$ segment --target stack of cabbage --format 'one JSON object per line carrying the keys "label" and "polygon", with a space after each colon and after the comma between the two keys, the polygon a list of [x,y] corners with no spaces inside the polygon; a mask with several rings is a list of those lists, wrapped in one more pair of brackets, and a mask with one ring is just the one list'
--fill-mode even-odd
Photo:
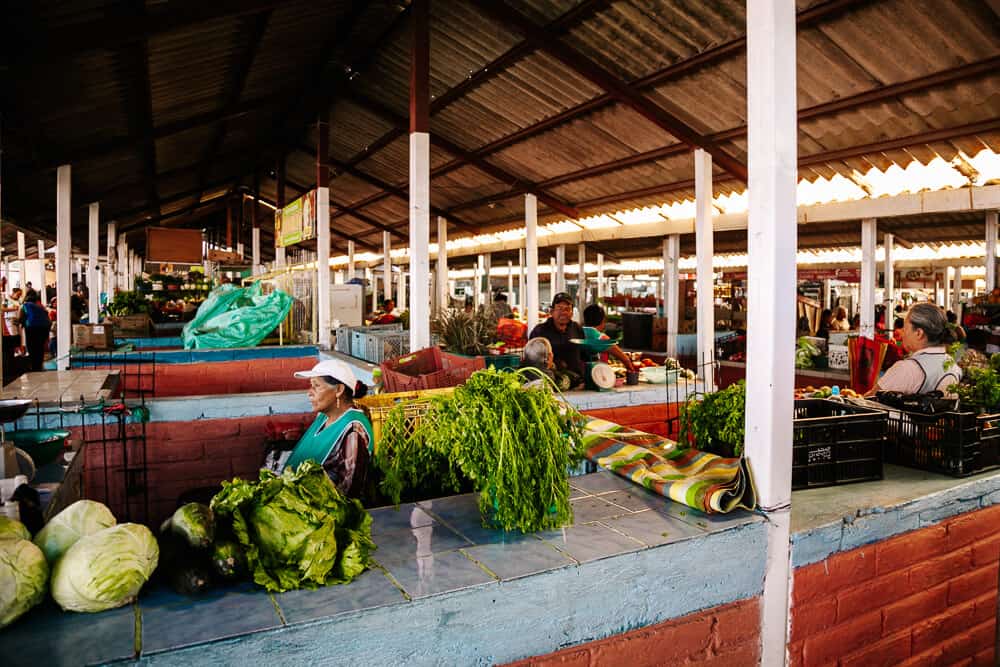
{"label": "stack of cabbage", "polygon": [[33,543],[28,540],[29,534],[22,524],[8,519],[0,524],[0,627],[7,625],[44,599],[51,569],[51,595],[64,611],[98,612],[128,604],[133,600],[156,568],[159,552],[156,540],[145,526],[129,523],[119,524],[106,505],[82,499],[60,512],[35,537]]}

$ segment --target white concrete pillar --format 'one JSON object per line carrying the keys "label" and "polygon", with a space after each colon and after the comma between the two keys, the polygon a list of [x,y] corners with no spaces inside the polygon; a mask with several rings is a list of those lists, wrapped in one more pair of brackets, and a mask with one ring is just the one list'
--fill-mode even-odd
{"label": "white concrete pillar", "polygon": [[386,300],[392,299],[393,278],[392,277],[391,246],[391,240],[389,232],[385,231],[383,233],[383,299]]}
{"label": "white concrete pillar", "polygon": [[549,280],[550,288],[549,301],[551,302],[553,296],[560,291],[558,277],[557,260],[555,256],[551,256],[550,259],[550,282]]}
{"label": "white concrete pillar", "polygon": [[508,304],[513,305],[514,298],[513,275],[514,277],[513,262],[508,260],[507,289]]}
{"label": "white concrete pillar", "polygon": [[566,246],[561,244],[556,247],[556,266],[555,289],[556,292],[562,292],[566,291],[566,281],[565,277],[566,259]]}
{"label": "white concrete pillar", "polygon": [[19,264],[19,283],[17,286],[24,288],[27,280],[26,275],[26,240],[24,232],[20,231],[16,231],[17,241],[17,248]]}
{"label": "white concrete pillar", "polygon": [[411,283],[410,328],[410,350],[415,350],[431,347],[430,321],[430,275],[429,252],[430,224],[430,187],[429,134],[425,132],[412,132],[410,136],[410,227],[409,231]]}
{"label": "white concrete pillar", "polygon": [[369,267],[365,267],[365,274],[366,282],[370,285],[372,294],[371,299],[371,311],[375,313],[378,309],[378,279],[376,273]]}
{"label": "white concrete pillar", "polygon": [[525,194],[525,218],[526,228],[525,251],[525,265],[526,291],[524,307],[529,335],[538,323],[539,301],[538,272],[537,216],[537,197],[532,194]]}
{"label": "white concrete pillar", "polygon": [[[316,200],[317,228],[317,298],[318,342],[321,349],[330,349],[332,345],[332,333],[330,252],[331,241],[329,199],[329,187],[323,186],[317,188]],[[325,125],[320,125],[325,131]]]}
{"label": "white concrete pillar", "polygon": [[346,282],[348,282],[356,277],[355,254],[355,240],[348,240],[347,245],[347,252],[348,260]]}
{"label": "white concrete pillar", "polygon": [[952,299],[947,308],[957,314],[960,312],[962,295],[961,297],[962,283],[962,268],[959,264],[954,267],[954,284],[952,292]]}
{"label": "white concrete pillar", "polygon": [[714,235],[712,219],[712,199],[713,195],[712,176],[712,156],[701,148],[694,151],[695,171],[696,220],[695,224],[696,242],[697,338],[698,372],[703,373],[705,382],[710,383],[713,367],[705,364],[714,364],[715,351],[714,285],[712,261],[714,253]]}
{"label": "white concrete pillar", "polygon": [[[71,165],[60,165],[57,170],[57,194],[56,217],[57,228],[56,275],[56,297],[58,301],[57,318],[57,369],[68,370],[71,340],[70,303],[72,288],[70,273],[70,255],[72,244],[71,215],[72,211],[71,196]],[[37,289],[44,299],[44,257],[40,263],[43,279]]]}
{"label": "white concrete pillar", "polygon": [[583,310],[588,305],[587,296],[586,261],[586,251],[585,244],[578,244],[578,285],[577,304],[579,321],[582,321]]}
{"label": "white concrete pillar", "polygon": [[260,235],[260,229],[257,225],[252,228],[252,274],[256,276],[262,273]]}
{"label": "white concrete pillar", "polygon": [[437,239],[438,247],[436,271],[437,304],[439,309],[444,309],[450,307],[450,296],[448,286],[447,227],[447,220],[442,216],[438,216],[437,221]]}
{"label": "white concrete pillar", "polygon": [[985,246],[986,292],[989,293],[997,286],[996,275],[997,238],[998,228],[998,211],[988,211],[985,216],[986,238]]}
{"label": "white concrete pillar", "polygon": [[953,279],[952,274],[952,267],[945,267],[943,280],[944,286],[943,293],[943,297],[939,304],[942,308],[949,309],[952,302],[952,283]]}
{"label": "white concrete pillar", "polygon": [[678,313],[679,309],[679,258],[680,234],[671,234],[666,236],[663,243],[664,281],[664,310],[667,321],[667,346],[666,351],[668,356],[676,358],[677,354],[677,341],[679,329]]}
{"label": "white concrete pillar", "polygon": [[746,416],[746,456],[755,476],[760,507],[767,517],[767,555],[761,615],[761,666],[770,667],[787,664],[787,643],[790,568],[789,553],[796,305],[797,212],[796,207],[797,138],[796,99],[796,10],[794,0],[747,0],[748,176],[748,322]]}
{"label": "white concrete pillar", "polygon": [[519,271],[518,288],[518,297],[517,304],[519,311],[523,314],[526,295],[525,272],[525,248],[519,248],[519,254],[518,267]]}
{"label": "white concrete pillar", "polygon": [[887,232],[884,236],[883,248],[884,246],[884,264],[883,268],[884,278],[884,299],[886,307],[886,328],[888,329],[893,322],[889,319],[892,315],[895,303],[895,298],[894,252],[894,235]]}
{"label": "white concrete pillar", "polygon": [[[45,277],[45,244],[43,240],[38,240],[37,245],[38,261],[35,273],[31,280],[35,289],[41,297],[43,304],[47,305]],[[72,280],[71,276],[68,280],[70,287],[72,292]],[[70,276],[70,267],[67,267],[67,275]]]}
{"label": "white concrete pillar", "polygon": [[88,299],[88,322],[95,325],[98,321],[100,293],[98,283],[99,230],[99,203],[93,203],[89,204],[88,251],[87,281]]}
{"label": "white concrete pillar", "polygon": [[597,253],[597,278],[596,297],[598,301],[604,298],[605,293],[604,280],[604,257],[602,253]]}
{"label": "white concrete pillar", "polygon": [[491,280],[492,274],[492,257],[491,253],[485,253],[483,256],[483,275],[485,279],[483,285],[483,303],[486,305],[490,305],[492,300],[492,295],[493,293]]}
{"label": "white concrete pillar", "polygon": [[870,339],[874,339],[874,319],[876,272],[876,262],[875,258],[877,223],[875,219],[862,219],[861,239],[862,243],[862,257],[860,295],[860,335]]}
{"label": "white concrete pillar", "polygon": [[398,280],[398,297],[396,303],[398,309],[402,311],[407,309],[407,283],[405,265],[401,265]]}
{"label": "white concrete pillar", "polygon": [[483,255],[477,255],[473,273],[473,304],[476,309],[482,304],[482,290],[484,270],[484,259]]}
{"label": "white concrete pillar", "polygon": [[109,222],[107,226],[107,251],[106,256],[107,270],[107,275],[105,291],[109,302],[113,299],[117,286],[117,269],[116,228],[116,222]]}

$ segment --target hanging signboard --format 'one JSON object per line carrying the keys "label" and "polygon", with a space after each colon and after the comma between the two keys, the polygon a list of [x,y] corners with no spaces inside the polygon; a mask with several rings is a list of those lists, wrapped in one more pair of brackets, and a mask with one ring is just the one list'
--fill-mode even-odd
{"label": "hanging signboard", "polygon": [[316,208],[316,190],[314,189],[304,194],[275,213],[275,236],[278,247],[286,247],[315,238],[317,213]]}
{"label": "hanging signboard", "polygon": [[[838,269],[798,269],[797,274],[798,280],[809,281],[819,281],[828,279],[843,281],[849,283],[859,283],[861,276],[860,268],[842,268]],[[740,271],[738,272],[726,272],[723,279],[727,281],[747,280],[747,275],[746,271]]]}
{"label": "hanging signboard", "polygon": [[150,227],[147,230],[146,249],[146,260],[152,262],[190,264],[200,264],[203,260],[203,235],[201,229],[162,228]]}

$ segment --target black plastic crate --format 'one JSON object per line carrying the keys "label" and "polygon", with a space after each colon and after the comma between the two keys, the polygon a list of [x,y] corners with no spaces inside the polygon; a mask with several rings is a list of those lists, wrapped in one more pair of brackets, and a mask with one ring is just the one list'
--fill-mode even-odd
{"label": "black plastic crate", "polygon": [[1000,467],[1000,414],[980,415],[970,411],[946,412],[930,415],[886,407],[888,418],[888,430],[886,446],[886,462],[944,474],[955,477],[963,477],[979,472]]}
{"label": "black plastic crate", "polygon": [[795,416],[793,424],[793,448],[792,489],[796,490],[883,479],[883,450],[887,429],[887,416],[884,412],[825,399],[805,399],[795,401]]}

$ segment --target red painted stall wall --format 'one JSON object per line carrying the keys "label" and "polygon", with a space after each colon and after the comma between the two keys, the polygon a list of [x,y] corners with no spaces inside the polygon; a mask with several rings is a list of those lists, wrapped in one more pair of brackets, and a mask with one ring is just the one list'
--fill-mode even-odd
{"label": "red painted stall wall", "polygon": [[936,525],[903,534],[881,542],[833,555],[826,560],[794,570],[790,652],[792,665],[984,665],[993,665],[993,654],[1000,547],[1000,505],[952,517]]}
{"label": "red painted stall wall", "polygon": [[309,381],[293,378],[293,372],[310,369],[316,362],[316,357],[293,357],[289,358],[268,358],[234,361],[174,364],[161,363],[155,366],[155,387],[153,395],[157,397],[232,394],[295,390],[306,391]]}
{"label": "red painted stall wall", "polygon": [[685,665],[729,667],[756,665],[759,661],[760,637],[760,610],[758,598],[752,598],[700,611],[687,616],[595,641],[513,663],[517,667],[585,667],[624,666],[635,667],[671,665]]}

